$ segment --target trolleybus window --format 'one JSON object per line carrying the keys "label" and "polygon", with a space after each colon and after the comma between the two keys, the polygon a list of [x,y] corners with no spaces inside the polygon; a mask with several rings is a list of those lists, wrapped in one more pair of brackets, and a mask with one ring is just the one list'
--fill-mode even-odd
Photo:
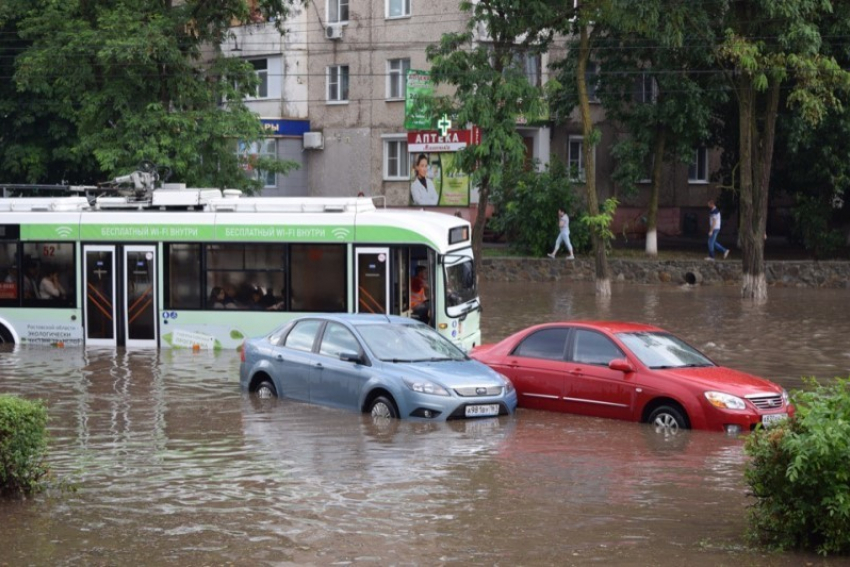
{"label": "trolleybus window", "polygon": [[348,278],[346,268],[346,250],[344,245],[306,245],[292,244],[291,249],[291,303],[293,311],[338,312],[347,310],[346,293]]}
{"label": "trolleybus window", "polygon": [[197,244],[171,244],[164,247],[167,259],[167,271],[165,307],[169,309],[197,309],[201,307],[202,291],[200,287],[201,261],[201,246]]}

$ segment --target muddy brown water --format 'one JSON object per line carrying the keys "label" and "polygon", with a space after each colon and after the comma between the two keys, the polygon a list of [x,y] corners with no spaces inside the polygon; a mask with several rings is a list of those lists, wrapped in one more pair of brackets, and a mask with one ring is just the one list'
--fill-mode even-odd
{"label": "muddy brown water", "polygon": [[[51,491],[23,501],[0,501],[0,565],[446,565],[464,563],[484,565],[847,565],[847,558],[822,558],[809,554],[773,554],[747,548],[744,538],[748,500],[743,471],[746,463],[742,439],[694,431],[667,441],[638,424],[526,410],[512,418],[432,424],[393,421],[381,425],[355,413],[283,401],[260,402],[239,394],[236,353],[8,348],[0,353],[0,392],[46,399],[50,408],[50,465],[56,477],[76,486],[76,492]],[[678,333],[719,362],[771,378],[790,389],[800,387],[800,376],[850,376],[850,322],[847,290],[771,289],[768,304],[756,307],[738,300],[738,288],[614,286],[611,300],[598,301],[590,284],[483,284],[484,341],[494,341],[535,322],[564,319],[620,319],[650,322]]]}

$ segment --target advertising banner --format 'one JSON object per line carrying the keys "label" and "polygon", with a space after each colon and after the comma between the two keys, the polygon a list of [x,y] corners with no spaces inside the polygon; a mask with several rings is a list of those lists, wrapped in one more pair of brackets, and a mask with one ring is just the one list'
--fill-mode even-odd
{"label": "advertising banner", "polygon": [[407,74],[406,81],[405,120],[405,129],[410,130],[427,130],[433,128],[433,124],[434,120],[429,105],[421,106],[416,110],[414,102],[417,97],[428,96],[432,96],[434,91],[428,71],[414,70],[410,69]]}
{"label": "advertising banner", "polygon": [[411,178],[411,189],[410,193],[411,205],[422,206],[448,206],[465,207],[469,205],[470,195],[470,181],[469,174],[456,169],[455,162],[455,154],[451,152],[422,152],[411,154],[411,163],[413,167]]}

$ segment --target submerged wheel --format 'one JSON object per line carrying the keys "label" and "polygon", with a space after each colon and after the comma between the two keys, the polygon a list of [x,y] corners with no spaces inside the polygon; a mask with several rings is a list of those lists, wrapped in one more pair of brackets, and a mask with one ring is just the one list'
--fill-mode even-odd
{"label": "submerged wheel", "polygon": [[13,336],[4,325],[0,325],[0,344],[15,344]]}
{"label": "submerged wheel", "polygon": [[256,396],[261,399],[268,399],[277,397],[277,393],[274,385],[271,381],[266,379],[260,382],[255,391]]}
{"label": "submerged wheel", "polygon": [[379,396],[372,401],[369,410],[372,418],[376,418],[393,419],[398,418],[398,412],[393,402],[385,396]]}
{"label": "submerged wheel", "polygon": [[663,405],[655,409],[650,415],[648,421],[659,432],[663,431],[676,434],[681,429],[689,429],[687,420],[681,410],[673,406]]}

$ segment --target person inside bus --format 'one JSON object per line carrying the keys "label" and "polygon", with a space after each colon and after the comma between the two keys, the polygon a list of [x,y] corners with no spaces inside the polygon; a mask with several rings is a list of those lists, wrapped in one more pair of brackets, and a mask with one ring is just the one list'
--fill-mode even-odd
{"label": "person inside bus", "polygon": [[64,300],[67,296],[66,292],[59,279],[59,270],[54,266],[50,266],[45,271],[46,275],[40,281],[38,290],[40,299],[51,300]]}
{"label": "person inside bus", "polygon": [[226,307],[224,303],[226,295],[223,288],[219,286],[215,286],[211,291],[208,301],[209,307],[216,309],[222,309]]}
{"label": "person inside bus", "polygon": [[10,266],[4,279],[4,283],[13,283],[17,284],[18,280],[18,271],[16,266]]}
{"label": "person inside bus", "polygon": [[417,319],[427,324],[430,324],[431,313],[430,312],[430,302],[428,285],[427,270],[426,266],[416,266],[415,273],[410,282],[410,308],[413,318]]}
{"label": "person inside bus", "polygon": [[[253,310],[267,310],[271,304],[269,304],[264,291],[261,286],[254,286],[251,290],[250,301],[249,308]],[[272,295],[272,302],[274,299]]]}
{"label": "person inside bus", "polygon": [[39,289],[39,267],[35,262],[31,262],[26,264],[23,281],[23,295],[25,299],[40,299],[41,297]]}
{"label": "person inside bus", "polygon": [[224,298],[222,302],[225,309],[235,309],[240,308],[235,298],[236,296],[236,289],[232,284],[228,284],[223,286],[224,294]]}

